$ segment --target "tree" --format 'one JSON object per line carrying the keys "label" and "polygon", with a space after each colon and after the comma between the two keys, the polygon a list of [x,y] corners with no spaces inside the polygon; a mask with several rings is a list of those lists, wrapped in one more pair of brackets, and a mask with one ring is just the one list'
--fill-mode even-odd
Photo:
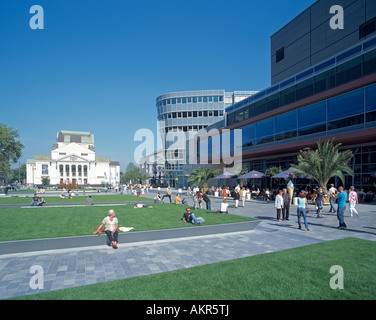
{"label": "tree", "polygon": [[16,163],[22,154],[22,148],[24,148],[23,144],[18,140],[19,136],[19,132],[11,127],[9,127],[2,123],[0,123],[0,180],[8,180],[10,172],[10,166],[12,163]]}
{"label": "tree", "polygon": [[130,162],[127,167],[126,170],[126,171],[121,177],[122,184],[123,183],[129,183],[129,181],[132,181],[132,183],[138,183],[139,181],[142,177],[139,171],[139,168],[132,162]]}
{"label": "tree", "polygon": [[281,167],[282,166],[272,166],[274,167],[269,167],[265,172],[265,176],[270,177],[274,176],[278,174],[283,171]]}
{"label": "tree", "polygon": [[50,183],[50,178],[48,177],[42,177],[41,182],[42,182],[42,186],[45,187],[49,187]]}
{"label": "tree", "polygon": [[296,173],[309,177],[316,181],[319,186],[326,190],[329,180],[334,177],[340,178],[343,184],[345,183],[344,172],[354,177],[354,172],[348,165],[353,156],[352,150],[348,150],[341,152],[339,151],[340,143],[335,145],[333,141],[329,140],[323,143],[318,142],[316,151],[309,148],[306,150],[300,150],[299,154],[297,158],[298,163],[292,166],[296,171]]}
{"label": "tree", "polygon": [[195,185],[201,185],[201,183],[203,187],[207,187],[207,181],[212,178],[213,178],[219,174],[221,170],[218,169],[212,170],[206,167],[199,167],[192,172],[186,181],[194,183],[192,184]]}

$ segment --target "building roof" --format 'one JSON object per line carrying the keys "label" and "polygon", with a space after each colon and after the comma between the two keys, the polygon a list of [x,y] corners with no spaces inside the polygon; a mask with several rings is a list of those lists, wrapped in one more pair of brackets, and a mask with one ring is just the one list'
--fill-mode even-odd
{"label": "building roof", "polygon": [[36,155],[35,158],[35,160],[51,160],[51,155]]}
{"label": "building roof", "polygon": [[118,161],[111,161],[110,164],[110,166],[120,166],[120,162]]}
{"label": "building roof", "polygon": [[61,131],[57,133],[57,142],[64,143],[70,143],[74,142],[77,143],[90,144],[94,144],[94,134],[90,133],[91,132],[75,131],[61,130]]}
{"label": "building roof", "polygon": [[110,162],[110,158],[108,157],[95,157],[96,162]]}

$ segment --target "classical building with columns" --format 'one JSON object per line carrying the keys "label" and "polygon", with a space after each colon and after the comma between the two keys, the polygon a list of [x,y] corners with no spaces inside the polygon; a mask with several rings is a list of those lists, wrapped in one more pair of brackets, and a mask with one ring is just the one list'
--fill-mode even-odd
{"label": "classical building with columns", "polygon": [[115,186],[120,184],[120,165],[118,161],[111,161],[109,157],[96,156],[94,145],[94,136],[91,132],[68,131],[63,130],[57,133],[56,143],[52,147],[51,154],[47,155],[36,155],[34,159],[27,160],[27,184],[32,186],[37,185],[42,185],[42,178],[49,178],[51,186],[73,185],[78,187],[83,186]]}

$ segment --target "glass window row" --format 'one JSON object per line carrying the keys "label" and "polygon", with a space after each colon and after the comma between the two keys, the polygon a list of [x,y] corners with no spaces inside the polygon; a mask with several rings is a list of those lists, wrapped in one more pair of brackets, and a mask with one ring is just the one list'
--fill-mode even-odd
{"label": "glass window row", "polygon": [[298,139],[310,135],[325,135],[331,131],[336,130],[343,132],[370,126],[376,126],[376,83],[368,86],[310,105],[260,121],[241,127],[242,131],[242,144],[243,150],[251,148],[258,145],[277,142],[290,139]]}
{"label": "glass window row", "polygon": [[334,88],[349,82],[376,72],[376,50],[375,50],[347,62],[334,68],[328,70],[316,76],[288,88],[268,97],[246,106],[227,115],[227,126],[240,122],[247,119],[309,97],[314,95]]}
{"label": "glass window row", "polygon": [[157,107],[166,106],[166,105],[175,104],[196,103],[206,103],[219,102],[223,102],[223,96],[195,96],[191,97],[187,97],[171,98],[162,100],[157,103]]}
{"label": "glass window row", "polygon": [[177,112],[167,113],[159,116],[157,120],[162,120],[180,118],[187,118],[208,117],[216,117],[220,116],[220,117],[224,116],[224,111],[222,110],[209,110],[205,111],[187,111]]}

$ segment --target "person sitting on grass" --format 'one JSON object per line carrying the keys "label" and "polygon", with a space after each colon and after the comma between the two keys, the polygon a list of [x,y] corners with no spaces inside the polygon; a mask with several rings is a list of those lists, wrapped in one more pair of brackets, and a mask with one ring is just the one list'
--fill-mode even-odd
{"label": "person sitting on grass", "polygon": [[118,220],[115,216],[115,211],[113,210],[109,210],[107,214],[108,216],[103,219],[101,225],[95,230],[93,234],[102,233],[102,227],[104,227],[104,232],[106,233],[109,240],[112,245],[113,248],[116,249],[118,248],[117,244],[118,240]]}
{"label": "person sitting on grass", "polygon": [[32,206],[38,206],[39,198],[35,192],[33,199],[32,197],[31,207]]}
{"label": "person sitting on grass", "polygon": [[88,205],[94,205],[94,204],[93,200],[91,196],[88,196],[85,201],[85,204]]}
{"label": "person sitting on grass", "polygon": [[185,222],[191,223],[195,225],[201,225],[201,224],[206,221],[204,219],[200,217],[196,218],[193,212],[192,213],[190,208],[187,208],[186,211],[183,216],[182,220]]}
{"label": "person sitting on grass", "polygon": [[228,213],[228,204],[226,199],[225,197],[222,201],[221,206],[220,213]]}
{"label": "person sitting on grass", "polygon": [[176,205],[187,205],[184,198],[182,201],[180,198],[180,194],[177,194],[175,198],[175,200],[174,200]]}
{"label": "person sitting on grass", "polygon": [[38,203],[37,206],[44,206],[42,205],[46,202],[45,201],[42,197],[38,199]]}

